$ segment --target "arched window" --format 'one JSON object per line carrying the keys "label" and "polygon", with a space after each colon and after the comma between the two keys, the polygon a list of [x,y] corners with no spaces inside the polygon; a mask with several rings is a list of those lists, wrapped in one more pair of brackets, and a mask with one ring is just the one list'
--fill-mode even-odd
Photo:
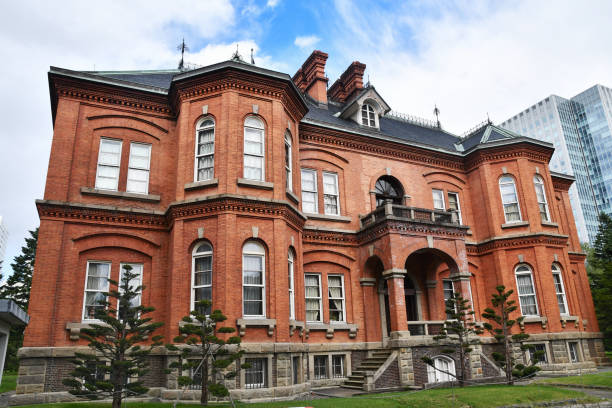
{"label": "arched window", "polygon": [[212,302],[212,262],[213,253],[211,245],[205,241],[195,246],[192,255],[192,281],[191,310],[197,310],[201,313],[206,314],[210,314],[211,306],[203,308],[198,306],[196,302],[203,300],[208,300]]}
{"label": "arched window", "polygon": [[391,200],[394,204],[403,205],[403,199],[404,191],[398,180],[393,177],[389,176],[382,176],[377,180],[375,185],[376,205],[378,207],[384,204],[386,200]]}
{"label": "arched window", "polygon": [[288,252],[288,281],[289,303],[289,318],[293,320],[295,319],[295,308],[294,273],[294,262],[295,258],[294,251],[290,248]]}
{"label": "arched window", "polygon": [[437,356],[433,358],[433,367],[429,365],[427,366],[428,378],[429,383],[443,382],[447,382],[456,380],[456,376],[455,365],[454,360],[448,357],[444,356]]}
{"label": "arched window", "polygon": [[292,191],[292,183],[293,185],[292,178],[292,143],[291,134],[287,131],[285,134],[285,162],[286,184],[286,191]]}
{"label": "arched window", "polygon": [[263,123],[258,117],[250,116],[245,119],[244,126],[244,178],[251,180],[264,181],[265,175],[265,148],[264,146],[265,132]]}
{"label": "arched window", "polygon": [[215,124],[213,119],[209,117],[206,117],[200,120],[196,128],[196,143],[195,166],[195,181],[210,180],[214,178],[214,152],[215,130]]}
{"label": "arched window", "polygon": [[552,265],[552,272],[559,309],[561,315],[568,315],[569,311],[568,307],[565,293],[563,280],[560,266],[554,262]]}
{"label": "arched window", "polygon": [[365,102],[362,106],[361,110],[362,116],[362,125],[363,125],[371,127],[376,127],[375,115],[375,111],[373,107],[369,104]]}
{"label": "arched window", "polygon": [[516,267],[515,272],[517,286],[517,290],[519,297],[521,312],[522,316],[533,316],[538,315],[538,310],[536,297],[531,268],[525,264],[521,264]]}
{"label": "arched window", "polygon": [[246,317],[265,317],[265,251],[263,246],[259,243],[255,241],[248,241],[243,247],[243,315]]}
{"label": "arched window", "polygon": [[537,200],[542,221],[550,221],[550,217],[549,212],[545,191],[544,182],[541,176],[535,174],[534,179],[534,183],[536,194]]}
{"label": "arched window", "polygon": [[503,206],[504,210],[505,220],[508,223],[521,221],[520,207],[519,206],[518,197],[514,178],[510,176],[503,176],[499,179],[499,183]]}

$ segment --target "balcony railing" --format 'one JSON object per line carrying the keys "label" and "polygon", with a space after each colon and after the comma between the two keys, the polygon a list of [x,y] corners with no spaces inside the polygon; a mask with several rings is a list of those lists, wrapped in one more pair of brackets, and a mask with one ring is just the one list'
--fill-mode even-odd
{"label": "balcony railing", "polygon": [[440,330],[444,327],[445,321],[408,321],[408,329],[411,336],[418,336],[429,335],[434,336],[440,334]]}
{"label": "balcony railing", "polygon": [[360,219],[362,227],[368,226],[386,218],[392,217],[414,222],[437,224],[459,225],[459,218],[456,211],[433,210],[415,207],[411,207],[388,203],[377,208],[372,212]]}

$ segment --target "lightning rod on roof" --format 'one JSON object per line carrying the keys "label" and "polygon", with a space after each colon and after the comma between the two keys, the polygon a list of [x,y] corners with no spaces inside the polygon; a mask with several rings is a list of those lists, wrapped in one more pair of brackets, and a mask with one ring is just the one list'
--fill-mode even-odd
{"label": "lightning rod on roof", "polygon": [[184,68],[184,55],[185,51],[188,51],[189,49],[186,44],[183,37],[182,42],[182,43],[177,46],[177,50],[181,51],[181,58],[178,67],[178,69],[182,71]]}
{"label": "lightning rod on roof", "polygon": [[251,48],[251,64],[255,65],[255,62],[253,54],[253,48]]}
{"label": "lightning rod on roof", "polygon": [[434,106],[434,110],[433,112],[436,118],[436,123],[438,128],[441,128],[441,124],[439,118],[440,110],[438,109],[436,103]]}

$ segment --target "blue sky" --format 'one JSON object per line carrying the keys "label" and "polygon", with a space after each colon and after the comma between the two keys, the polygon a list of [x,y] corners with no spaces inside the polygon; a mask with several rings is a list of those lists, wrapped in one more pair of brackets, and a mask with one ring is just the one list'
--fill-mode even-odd
{"label": "blue sky", "polygon": [[331,84],[353,60],[367,64],[366,76],[394,110],[431,119],[434,105],[440,107],[442,127],[459,135],[489,116],[498,123],[553,93],[569,97],[597,83],[612,87],[612,23],[612,0],[530,0],[492,1],[479,0],[380,1],[196,0],[108,0],[103,2],[30,0],[3,3],[0,18],[0,88],[3,96],[0,100],[0,210],[10,234],[3,274],[19,250],[28,231],[39,224],[33,200],[43,197],[52,134],[47,77],[50,65],[79,70],[121,70],[175,68],[180,57],[176,47],[184,36],[191,51],[185,56],[188,62],[205,65],[229,59],[238,42],[242,56],[248,58],[252,46],[257,64],[293,75],[314,48],[328,53],[327,72]]}

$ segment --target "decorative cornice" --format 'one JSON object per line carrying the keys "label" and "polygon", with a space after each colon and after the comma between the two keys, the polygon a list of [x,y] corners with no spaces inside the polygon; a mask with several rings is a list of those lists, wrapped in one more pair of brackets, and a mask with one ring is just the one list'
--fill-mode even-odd
{"label": "decorative cornice", "polygon": [[584,262],[586,259],[588,254],[580,252],[568,251],[568,253],[570,261],[579,262]]}
{"label": "decorative cornice", "polygon": [[533,145],[526,142],[522,142],[511,146],[498,146],[487,149],[478,150],[472,153],[468,154],[465,160],[465,171],[468,172],[472,170],[476,167],[485,162],[493,162],[501,160],[515,159],[522,157],[537,161],[544,163],[548,163],[552,154],[552,149],[546,147]]}
{"label": "decorative cornice", "polygon": [[423,236],[431,235],[463,240],[466,235],[467,228],[455,226],[448,226],[433,224],[422,223],[411,221],[405,221],[394,219],[386,219],[375,224],[368,225],[358,233],[358,239],[361,244],[370,242],[390,233],[396,233],[410,235],[416,234]]}
{"label": "decorative cornice", "polygon": [[348,245],[352,246],[357,245],[357,239],[356,234],[351,232],[329,231],[317,229],[304,229],[303,236],[303,243],[322,244],[331,242],[335,245]]}
{"label": "decorative cornice", "polygon": [[475,255],[480,255],[499,249],[503,249],[541,245],[547,245],[561,247],[567,246],[568,236],[564,235],[540,233],[535,233],[515,236],[498,237],[479,242],[480,243],[466,242],[466,249],[468,254]]}
{"label": "decorative cornice", "polygon": [[568,191],[571,186],[574,182],[575,180],[574,178],[570,176],[566,176],[564,177],[560,175],[551,174],[552,181],[553,183],[553,187],[555,190]]}

